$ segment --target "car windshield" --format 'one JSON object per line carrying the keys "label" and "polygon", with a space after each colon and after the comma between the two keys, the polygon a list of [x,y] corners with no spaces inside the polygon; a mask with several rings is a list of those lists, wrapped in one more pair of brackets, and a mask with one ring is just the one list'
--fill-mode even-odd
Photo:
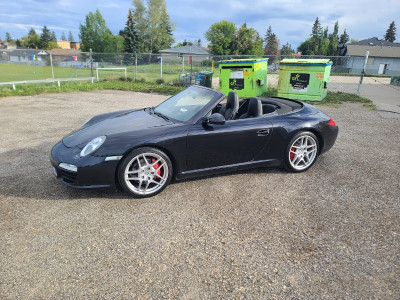
{"label": "car windshield", "polygon": [[217,92],[210,89],[207,89],[195,87],[189,87],[183,91],[171,97],[155,107],[154,112],[170,119],[185,122],[189,120],[199,112],[214,98],[219,94]]}

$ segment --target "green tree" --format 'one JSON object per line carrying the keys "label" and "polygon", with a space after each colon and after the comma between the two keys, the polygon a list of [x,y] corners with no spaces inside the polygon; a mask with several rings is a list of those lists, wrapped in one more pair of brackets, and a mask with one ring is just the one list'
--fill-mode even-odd
{"label": "green tree", "polygon": [[232,54],[232,46],[235,39],[236,27],[234,23],[224,20],[220,22],[212,24],[210,28],[206,31],[205,35],[206,39],[210,41],[210,52],[215,55],[227,55]]}
{"label": "green tree", "polygon": [[339,29],[339,25],[338,21],[336,21],[334,26],[334,30],[332,34],[329,35],[329,45],[327,53],[327,55],[332,56],[336,56],[338,51],[337,48],[338,48],[339,40],[338,33]]}
{"label": "green tree", "polygon": [[235,39],[233,45],[233,50],[235,55],[263,55],[263,41],[258,32],[253,28],[247,28],[247,24],[245,23],[236,31]]}
{"label": "green tree", "polygon": [[138,30],[137,30],[133,15],[131,9],[129,9],[128,16],[128,20],[127,20],[125,28],[120,33],[124,40],[123,42],[125,50],[125,52],[130,53],[138,53],[139,51],[140,39]]}
{"label": "green tree", "polygon": [[57,44],[57,42],[55,41],[50,41],[48,45],[47,50],[50,50],[56,48],[60,48]]}
{"label": "green tree", "polygon": [[160,34],[155,43],[157,51],[168,48],[170,48],[174,42],[175,41],[173,37],[173,30],[175,25],[172,23],[166,10],[166,5],[163,5],[161,11],[161,22],[159,28]]}
{"label": "green tree", "polygon": [[144,5],[142,0],[133,0],[134,9],[133,12],[134,19],[136,23],[136,28],[138,29],[141,40],[139,47],[140,51],[154,53],[164,48],[170,48],[174,41],[173,36],[174,24],[170,19],[166,9],[166,4],[165,0],[147,0],[146,6]]}
{"label": "green tree", "polygon": [[313,47],[311,38],[308,38],[308,39],[300,44],[297,49],[298,52],[301,52],[302,55],[309,55],[313,54],[310,49]]}
{"label": "green tree", "polygon": [[68,39],[70,42],[74,42],[74,37],[71,31],[69,31],[68,35]]}
{"label": "green tree", "polygon": [[62,32],[61,39],[62,41],[66,41],[66,37],[64,32]]}
{"label": "green tree", "polygon": [[346,44],[349,40],[349,36],[346,31],[346,29],[344,29],[344,31],[342,35],[340,36],[339,40],[339,44]]}
{"label": "green tree", "polygon": [[[270,25],[266,33],[264,40],[266,43],[264,50],[264,54],[267,55],[276,56],[280,55],[279,46],[279,41],[275,33],[272,32],[272,29]],[[271,63],[274,61],[271,59],[270,58],[269,63]]]}
{"label": "green tree", "polygon": [[9,32],[6,32],[6,40],[5,38],[6,42],[12,42],[13,41]]}
{"label": "green tree", "polygon": [[49,29],[48,29],[46,25],[45,24],[42,30],[42,33],[40,37],[40,48],[45,49],[47,49],[50,41],[51,41],[51,33]]}
{"label": "green tree", "polygon": [[28,48],[39,48],[40,44],[40,37],[33,28],[31,28],[27,36],[23,36],[21,39],[21,45]]}
{"label": "green tree", "polygon": [[280,54],[283,55],[288,56],[286,55],[291,55],[295,53],[295,52],[294,48],[293,50],[291,44],[287,43],[284,45],[283,45],[280,51]]}
{"label": "green tree", "polygon": [[396,28],[395,23],[396,22],[392,21],[389,26],[384,37],[384,40],[391,42],[394,42],[396,39]]}
{"label": "green tree", "polygon": [[[324,54],[322,49],[324,45],[324,32],[317,16],[316,20],[313,25],[311,35],[309,55],[315,55],[315,54],[319,55]],[[327,30],[326,33],[327,35]]]}
{"label": "green tree", "polygon": [[80,24],[80,32],[79,37],[82,42],[81,49],[82,51],[87,52],[90,48],[94,52],[103,53],[111,50],[116,49],[115,44],[115,39],[111,32],[107,26],[106,23],[99,10],[97,9],[95,13],[91,12],[86,16],[85,20],[85,24]]}
{"label": "green tree", "polygon": [[55,33],[56,32],[52,31],[51,36],[51,41],[53,42],[57,42],[57,38]]}
{"label": "green tree", "polygon": [[138,29],[139,35],[141,38],[139,42],[139,52],[145,52],[149,51],[146,48],[145,41],[147,33],[146,11],[146,8],[142,0],[133,0],[133,4],[134,8],[133,13],[133,17],[136,23],[136,28]]}

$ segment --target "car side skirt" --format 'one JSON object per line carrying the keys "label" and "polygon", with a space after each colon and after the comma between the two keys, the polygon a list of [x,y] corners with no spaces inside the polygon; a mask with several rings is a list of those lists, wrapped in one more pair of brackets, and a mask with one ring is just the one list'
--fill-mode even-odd
{"label": "car side skirt", "polygon": [[243,170],[260,167],[272,167],[281,166],[282,161],[277,159],[270,159],[264,160],[253,161],[242,163],[221,166],[209,168],[201,169],[186,171],[177,174],[176,179],[178,180],[196,177],[203,176],[218,174],[222,173],[238,171]]}

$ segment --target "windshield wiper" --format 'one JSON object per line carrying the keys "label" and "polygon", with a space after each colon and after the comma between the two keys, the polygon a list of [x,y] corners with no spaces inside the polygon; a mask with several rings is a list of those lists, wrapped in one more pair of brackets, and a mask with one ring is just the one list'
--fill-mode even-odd
{"label": "windshield wiper", "polygon": [[170,121],[170,119],[166,116],[163,114],[159,112],[156,112],[153,108],[153,113],[162,118],[166,120],[166,121]]}

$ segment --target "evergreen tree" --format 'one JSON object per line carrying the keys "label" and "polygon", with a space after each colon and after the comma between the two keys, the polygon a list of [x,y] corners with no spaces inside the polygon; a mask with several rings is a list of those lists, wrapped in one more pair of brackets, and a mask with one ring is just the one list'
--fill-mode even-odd
{"label": "evergreen tree", "polygon": [[197,44],[198,47],[202,47],[202,43],[201,39],[198,39]]}
{"label": "evergreen tree", "polygon": [[332,56],[336,56],[338,51],[337,48],[339,43],[339,39],[338,35],[339,27],[338,21],[337,20],[334,26],[334,30],[333,33],[329,35],[329,45],[327,55]]}
{"label": "evergreen tree", "polygon": [[[276,56],[279,55],[279,41],[277,38],[276,34],[272,32],[272,30],[271,26],[269,26],[264,39],[266,43],[266,45],[264,49],[264,54],[267,55],[272,55]],[[268,63],[272,63],[273,62],[271,58]]]}
{"label": "evergreen tree", "polygon": [[61,39],[62,41],[66,41],[66,37],[64,32],[62,32]]}
{"label": "evergreen tree", "polygon": [[340,36],[339,40],[339,44],[346,44],[349,40],[349,36],[346,31],[346,29],[344,29],[344,31],[342,35]]}
{"label": "evergreen tree", "polygon": [[74,42],[74,37],[71,31],[69,31],[68,35],[68,39],[70,42]]}
{"label": "evergreen tree", "polygon": [[50,41],[51,41],[51,35],[50,31],[45,24],[42,30],[42,33],[40,37],[40,48],[45,49],[47,49]]}
{"label": "evergreen tree", "polygon": [[57,42],[57,38],[55,33],[53,30],[51,36],[51,41],[53,42]]}
{"label": "evergreen tree", "polygon": [[280,52],[282,52],[279,54],[284,55],[291,55],[296,52],[295,51],[294,48],[293,50],[291,44],[287,43],[288,44],[283,45]]}
{"label": "evergreen tree", "polygon": [[9,32],[6,32],[6,42],[12,42],[12,40],[11,36]]}
{"label": "evergreen tree", "polygon": [[123,45],[124,43],[125,52],[130,53],[138,53],[139,51],[139,44],[140,40],[138,31],[135,24],[133,15],[131,9],[129,9],[128,16],[128,20],[127,20],[125,28],[120,33],[124,40]]}
{"label": "evergreen tree", "polygon": [[[318,54],[322,54],[323,50],[322,50],[324,42],[324,33],[321,25],[317,16],[316,20],[313,25],[312,30],[310,44],[310,55]],[[327,35],[327,30],[326,33]]]}
{"label": "evergreen tree", "polygon": [[384,40],[391,42],[394,42],[396,39],[396,28],[395,23],[396,22],[392,21],[389,26],[384,37]]}

